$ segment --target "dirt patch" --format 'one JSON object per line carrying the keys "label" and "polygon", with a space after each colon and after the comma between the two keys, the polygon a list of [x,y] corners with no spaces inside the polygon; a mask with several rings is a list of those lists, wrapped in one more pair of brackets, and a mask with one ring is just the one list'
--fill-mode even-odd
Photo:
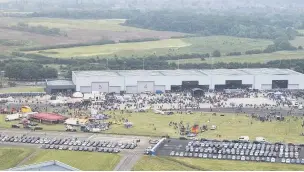
{"label": "dirt patch", "polygon": [[[81,43],[99,41],[104,39],[117,41],[122,40],[140,39],[147,38],[154,38],[165,39],[170,38],[174,36],[183,36],[183,33],[172,32],[152,31],[146,30],[148,31],[142,31],[130,30],[122,31],[100,30],[78,29],[72,29],[67,32],[68,37],[60,36],[51,36],[32,33],[13,30],[8,29],[0,28],[0,39],[22,40],[27,41],[29,40],[33,42],[33,46],[43,46],[63,44],[68,44]],[[11,47],[0,46],[0,50],[11,50]]]}
{"label": "dirt patch", "polygon": [[73,40],[70,39],[66,37],[60,36],[50,36],[32,33],[26,32],[18,31],[7,29],[0,28],[0,39],[4,39],[21,40],[26,40],[24,41],[30,40],[37,44],[44,45],[49,45],[58,44],[73,43]]}
{"label": "dirt patch", "polygon": [[134,39],[153,38],[166,39],[170,38],[174,36],[182,36],[186,34],[174,32],[149,31],[121,31],[101,30],[92,30],[82,29],[78,29],[76,30],[70,30],[67,35],[75,40],[76,40],[88,42],[89,41],[97,41],[102,39],[115,40],[113,41],[126,40]]}

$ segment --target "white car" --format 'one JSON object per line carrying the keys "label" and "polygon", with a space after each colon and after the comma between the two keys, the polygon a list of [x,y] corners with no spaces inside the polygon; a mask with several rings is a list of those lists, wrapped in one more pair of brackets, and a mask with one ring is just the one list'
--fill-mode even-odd
{"label": "white car", "polygon": [[271,162],[274,163],[276,162],[276,159],[275,158],[271,158]]}
{"label": "white car", "polygon": [[290,159],[286,159],[286,163],[290,163]]}
{"label": "white car", "polygon": [[286,161],[285,158],[282,158],[281,161],[283,163],[287,162]]}
{"label": "white car", "polygon": [[205,155],[204,153],[203,158],[207,158],[208,157],[206,153]]}

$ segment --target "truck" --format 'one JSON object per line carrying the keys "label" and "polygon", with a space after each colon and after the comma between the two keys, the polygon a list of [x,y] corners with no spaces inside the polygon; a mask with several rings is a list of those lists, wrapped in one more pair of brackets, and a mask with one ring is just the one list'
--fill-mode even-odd
{"label": "truck", "polygon": [[11,114],[6,116],[5,121],[12,121],[20,119],[21,115],[22,114],[17,113],[15,114]]}

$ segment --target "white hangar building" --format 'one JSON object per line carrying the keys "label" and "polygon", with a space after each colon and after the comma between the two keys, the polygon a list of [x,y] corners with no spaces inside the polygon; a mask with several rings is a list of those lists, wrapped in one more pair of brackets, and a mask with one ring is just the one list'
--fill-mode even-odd
{"label": "white hangar building", "polygon": [[93,91],[106,92],[112,92],[119,93],[122,91],[129,93],[154,92],[159,91],[165,92],[167,90],[176,91],[178,90],[198,88],[205,89],[213,89],[218,90],[225,89],[248,88],[263,90],[278,89],[304,89],[304,75],[289,69],[263,68],[258,69],[225,69],[203,70],[127,70],[123,71],[119,70],[97,71],[72,71],[72,80],[75,85],[76,90],[85,93],[89,93]]}

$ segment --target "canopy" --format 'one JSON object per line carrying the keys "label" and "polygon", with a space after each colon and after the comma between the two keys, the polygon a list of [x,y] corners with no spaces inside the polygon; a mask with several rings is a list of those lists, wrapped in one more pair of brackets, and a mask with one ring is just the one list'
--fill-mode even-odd
{"label": "canopy", "polygon": [[80,92],[75,92],[74,94],[73,92],[73,97],[76,98],[83,98],[84,95]]}

